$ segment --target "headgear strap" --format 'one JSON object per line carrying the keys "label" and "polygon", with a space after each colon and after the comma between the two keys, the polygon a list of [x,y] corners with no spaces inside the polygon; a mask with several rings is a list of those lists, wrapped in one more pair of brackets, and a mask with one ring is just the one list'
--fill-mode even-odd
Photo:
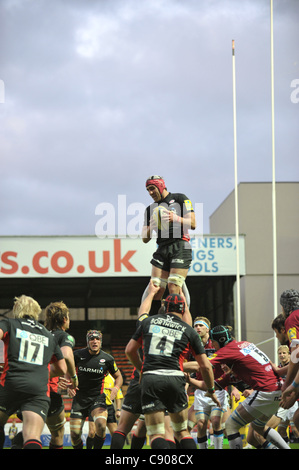
{"label": "headgear strap", "polygon": [[229,330],[226,326],[220,325],[219,325],[210,330],[210,336],[211,340],[216,340],[219,344],[220,348],[224,346],[230,342],[234,340],[233,339]]}
{"label": "headgear strap", "polygon": [[87,346],[89,345],[89,341],[94,338],[96,338],[100,340],[102,340],[102,335],[101,331],[97,330],[89,330],[86,335]]}

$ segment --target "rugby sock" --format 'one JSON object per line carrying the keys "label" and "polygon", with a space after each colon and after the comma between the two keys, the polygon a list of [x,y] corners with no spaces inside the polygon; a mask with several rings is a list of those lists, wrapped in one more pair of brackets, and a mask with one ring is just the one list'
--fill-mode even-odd
{"label": "rugby sock", "polygon": [[199,449],[207,449],[208,447],[208,440],[207,436],[202,436],[204,437],[197,437],[197,441],[199,446]]}
{"label": "rugby sock", "polygon": [[106,438],[106,437],[107,436],[101,437],[96,434],[95,433],[94,442],[94,449],[102,449],[104,443]]}
{"label": "rugby sock", "polygon": [[83,443],[82,438],[79,443],[75,445],[73,445],[73,449],[78,450],[84,449],[83,448]]}
{"label": "rugby sock", "polygon": [[50,442],[49,445],[49,450],[59,450],[63,449],[63,445],[57,445]]}
{"label": "rugby sock", "polygon": [[181,447],[180,446],[180,442],[175,438],[176,449],[180,449]]}
{"label": "rugby sock", "polygon": [[17,433],[13,440],[12,441],[11,449],[22,449],[23,447],[23,437],[22,430],[21,432]]}
{"label": "rugby sock", "polygon": [[168,439],[166,439],[168,443],[170,449],[176,449],[177,447],[176,442],[172,440]]}
{"label": "rugby sock", "polygon": [[182,438],[180,442],[181,448],[182,449],[197,449],[196,443],[192,437],[193,436],[187,436],[183,438]]}
{"label": "rugby sock", "polygon": [[131,445],[131,449],[142,449],[143,446],[145,442],[145,437],[139,437],[134,434],[132,436]]}
{"label": "rugby sock", "polygon": [[276,446],[280,449],[290,449],[290,447],[289,446],[275,429],[273,429],[269,427],[264,434],[264,438]]}
{"label": "rugby sock", "polygon": [[242,438],[239,432],[237,432],[237,433],[229,435],[228,436],[228,440],[230,449],[243,449],[243,443]]}
{"label": "rugby sock", "polygon": [[222,449],[223,447],[223,436],[224,438],[223,430],[217,431],[214,430],[214,448],[217,449]]}
{"label": "rugby sock", "polygon": [[39,441],[34,439],[30,439],[24,443],[23,449],[42,449],[42,443]]}
{"label": "rugby sock", "polygon": [[86,440],[86,449],[93,449],[94,443],[94,438],[88,436]]}
{"label": "rugby sock", "polygon": [[2,426],[0,426],[0,449],[3,449],[5,440],[5,436],[4,427]]}
{"label": "rugby sock", "polygon": [[156,438],[154,438],[151,443],[151,448],[154,449],[169,449],[168,443],[165,439],[158,437]]}
{"label": "rugby sock", "polygon": [[126,434],[123,433],[119,431],[115,431],[112,437],[110,448],[111,449],[122,449],[125,443],[126,439]]}
{"label": "rugby sock", "polygon": [[278,448],[271,443],[266,440],[262,445],[256,446],[256,449],[276,449]]}

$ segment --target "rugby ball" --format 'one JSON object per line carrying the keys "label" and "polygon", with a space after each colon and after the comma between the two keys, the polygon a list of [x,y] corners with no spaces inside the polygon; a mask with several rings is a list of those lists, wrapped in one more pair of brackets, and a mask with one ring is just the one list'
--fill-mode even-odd
{"label": "rugby ball", "polygon": [[162,216],[163,214],[163,212],[169,212],[162,206],[158,206],[154,209],[153,214],[153,219],[155,223],[159,230],[167,230],[169,227],[169,221],[167,220],[163,220]]}

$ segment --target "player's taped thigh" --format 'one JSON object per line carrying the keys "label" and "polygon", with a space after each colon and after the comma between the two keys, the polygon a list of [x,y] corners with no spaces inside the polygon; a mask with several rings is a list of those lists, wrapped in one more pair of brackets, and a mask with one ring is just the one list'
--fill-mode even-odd
{"label": "player's taped thigh", "polygon": [[179,274],[175,273],[171,273],[168,278],[168,283],[171,283],[176,285],[180,287],[182,287],[185,281],[185,276],[183,276]]}
{"label": "player's taped thigh", "polygon": [[187,430],[188,422],[187,418],[186,420],[185,420],[181,422],[175,422],[171,421],[171,425],[173,429],[174,432],[180,432],[186,430]]}
{"label": "player's taped thigh", "polygon": [[60,430],[62,428],[63,428],[66,422],[66,421],[65,417],[61,422],[53,424],[48,424],[47,422],[47,427],[49,428],[50,432],[56,432]]}
{"label": "player's taped thigh", "polygon": [[[162,278],[158,277],[151,277],[151,279],[155,284],[161,286],[159,287],[165,290],[167,286],[167,279]],[[148,287],[150,286],[147,286],[144,291],[141,299],[141,303],[145,300],[148,295]]]}
{"label": "player's taped thigh", "polygon": [[213,417],[217,417],[221,418],[223,415],[223,410],[220,408],[217,407],[212,409],[211,414],[210,416]]}
{"label": "player's taped thigh", "polygon": [[163,421],[162,423],[158,423],[150,425],[147,425],[146,428],[147,434],[150,436],[160,434],[160,435],[164,435],[165,433],[165,426]]}
{"label": "player's taped thigh", "polygon": [[188,429],[192,430],[195,426],[196,426],[197,422],[192,420],[193,419],[188,419],[188,424],[187,422],[188,426]]}
{"label": "player's taped thigh", "polygon": [[107,412],[101,412],[103,413],[98,413],[93,416],[93,420],[97,427],[102,429],[106,429],[108,414]]}
{"label": "player's taped thigh", "polygon": [[228,436],[231,435],[238,433],[240,428],[248,424],[246,420],[243,419],[236,409],[233,412],[229,417],[225,423],[225,429]]}
{"label": "player's taped thigh", "polygon": [[103,419],[107,421],[107,415],[102,415],[101,414],[93,416],[93,421],[95,422],[99,419]]}
{"label": "player's taped thigh", "polygon": [[210,416],[210,412],[209,412],[202,410],[195,410],[195,414],[196,422],[201,421],[202,423],[210,421],[209,420]]}
{"label": "player's taped thigh", "polygon": [[71,441],[73,445],[76,445],[81,439],[82,432],[84,424],[84,420],[83,419],[79,419],[72,422],[72,419],[70,422],[70,431]]}

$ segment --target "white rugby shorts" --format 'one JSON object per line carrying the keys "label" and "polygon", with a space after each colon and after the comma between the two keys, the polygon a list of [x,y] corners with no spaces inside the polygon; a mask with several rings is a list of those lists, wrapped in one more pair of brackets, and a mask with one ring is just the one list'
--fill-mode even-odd
{"label": "white rugby shorts", "polygon": [[255,391],[248,397],[244,401],[240,403],[250,415],[256,418],[260,418],[263,414],[264,415],[269,418],[273,415],[275,415],[279,407],[282,393],[280,389],[279,391],[267,392]]}

